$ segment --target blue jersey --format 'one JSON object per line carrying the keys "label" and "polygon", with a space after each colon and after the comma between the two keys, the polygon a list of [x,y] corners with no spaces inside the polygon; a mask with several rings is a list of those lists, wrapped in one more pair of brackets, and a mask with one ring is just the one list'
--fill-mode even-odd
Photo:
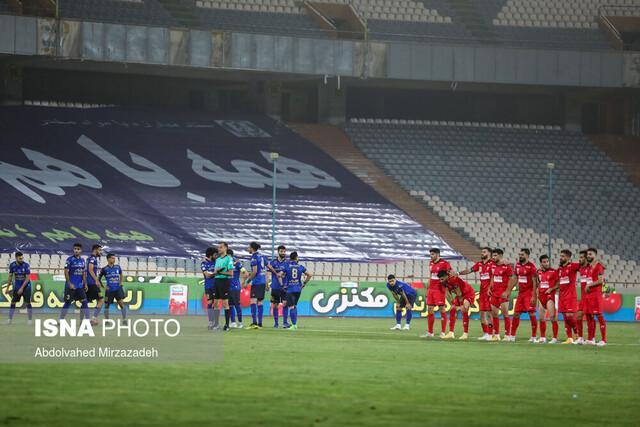
{"label": "blue jersey", "polygon": [[[69,278],[71,283],[75,288],[79,288],[84,286],[83,281],[83,276],[86,267],[85,260],[81,257],[71,256],[67,258],[64,269],[68,270]],[[69,287],[69,283],[66,283],[65,287]]]}
{"label": "blue jersey", "polygon": [[92,270],[97,278],[100,270],[99,267],[99,257],[97,257],[92,255],[87,258],[86,263],[86,280],[88,285],[93,286],[98,284],[96,282],[88,271]]}
{"label": "blue jersey", "polygon": [[266,285],[266,266],[268,262],[267,258],[257,252],[254,252],[251,257],[251,269],[253,270],[254,267],[256,267],[256,274],[252,281],[252,285]]}
{"label": "blue jersey", "polygon": [[294,293],[301,292],[302,288],[302,275],[306,272],[306,268],[298,263],[297,261],[291,261],[286,264],[285,270],[285,278],[287,285],[287,293]]}
{"label": "blue jersey", "polygon": [[27,283],[24,290],[30,288],[31,284],[29,279],[30,273],[30,268],[29,264],[23,261],[20,265],[16,260],[10,264],[9,269],[9,274],[14,274],[13,289],[18,290],[24,283],[26,279]]}
{"label": "blue jersey", "polygon": [[240,261],[236,261],[234,264],[233,276],[231,281],[230,290],[235,290],[233,291],[241,290],[241,286],[240,275],[243,269],[243,265]]}
{"label": "blue jersey", "polygon": [[394,293],[400,296],[402,295],[402,291],[409,297],[413,296],[417,296],[416,290],[408,284],[404,282],[396,280],[396,285],[392,286],[387,282],[387,288]]}
{"label": "blue jersey", "polygon": [[206,272],[213,275],[215,268],[215,261],[210,261],[205,259],[201,264],[201,269],[203,273],[204,279],[204,289],[213,289],[214,285],[214,276],[208,277],[204,274]]}
{"label": "blue jersey", "polygon": [[[270,266],[278,273],[286,273],[286,266],[288,265],[288,261],[285,259],[281,260],[278,258],[270,262]],[[275,277],[273,277],[271,285],[272,289],[277,290],[281,289],[280,281]],[[286,275],[281,279],[285,288],[286,288]]]}
{"label": "blue jersey", "polygon": [[112,266],[107,265],[101,269],[100,277],[106,277],[106,285],[108,291],[113,291],[117,290],[121,287],[120,284],[120,275],[122,274],[122,270],[120,266],[116,264]]}

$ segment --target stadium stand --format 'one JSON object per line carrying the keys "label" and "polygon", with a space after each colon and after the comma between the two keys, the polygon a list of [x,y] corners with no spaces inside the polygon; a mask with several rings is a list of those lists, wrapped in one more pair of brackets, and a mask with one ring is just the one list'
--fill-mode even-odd
{"label": "stadium stand", "polygon": [[7,0],[0,0],[0,14],[14,14],[15,12],[14,8],[9,4]]}
{"label": "stadium stand", "polygon": [[78,19],[90,21],[111,22],[125,24],[145,25],[168,26],[176,26],[180,23],[173,17],[155,0],[59,0],[59,13],[62,18]]}
{"label": "stadium stand", "polygon": [[547,190],[547,162],[555,162],[555,206],[553,247],[556,252],[567,246],[575,252],[589,245],[603,249],[605,261],[610,265],[610,281],[638,281],[638,247],[640,243],[640,189],[633,185],[622,167],[610,159],[583,135],[548,126],[486,123],[470,123],[367,119],[352,119],[346,129],[354,142],[364,153],[375,161],[407,191],[425,203],[453,227],[462,231],[480,245],[503,246],[508,257],[514,260],[520,247],[528,246],[538,253],[546,252]]}

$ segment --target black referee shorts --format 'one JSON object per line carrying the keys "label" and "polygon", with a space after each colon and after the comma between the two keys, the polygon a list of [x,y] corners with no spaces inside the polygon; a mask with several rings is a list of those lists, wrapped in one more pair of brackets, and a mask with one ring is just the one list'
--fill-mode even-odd
{"label": "black referee shorts", "polygon": [[214,282],[214,299],[219,300],[228,300],[230,293],[230,288],[231,278],[216,278]]}

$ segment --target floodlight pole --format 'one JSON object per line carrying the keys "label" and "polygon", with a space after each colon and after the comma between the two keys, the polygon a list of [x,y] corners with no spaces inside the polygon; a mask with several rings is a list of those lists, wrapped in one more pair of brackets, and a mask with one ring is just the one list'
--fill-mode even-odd
{"label": "floodlight pole", "polygon": [[272,207],[271,205],[272,221],[271,259],[275,261],[275,249],[276,227],[276,203],[277,181],[277,159],[279,158],[279,154],[275,152],[271,152],[270,155],[273,164],[272,185]]}
{"label": "floodlight pole", "polygon": [[548,220],[547,228],[548,234],[548,254],[551,260],[552,254],[551,252],[552,248],[552,228],[553,206],[553,171],[555,167],[555,163],[550,162],[546,165],[548,172],[548,204],[547,208]]}

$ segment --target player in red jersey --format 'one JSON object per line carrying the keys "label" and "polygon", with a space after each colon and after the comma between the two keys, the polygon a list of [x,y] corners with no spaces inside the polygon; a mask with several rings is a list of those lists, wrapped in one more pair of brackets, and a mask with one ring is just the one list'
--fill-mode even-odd
{"label": "player in red jersey", "polygon": [[540,338],[537,342],[543,344],[547,342],[546,337],[546,318],[547,312],[552,323],[553,339],[549,342],[553,344],[557,342],[558,326],[558,322],[557,313],[555,309],[555,301],[556,291],[558,287],[558,276],[557,271],[551,268],[549,255],[543,255],[539,258],[541,266],[538,272],[539,285],[538,288],[538,294],[540,326]]}
{"label": "player in red jersey", "polygon": [[428,316],[428,331],[423,337],[434,337],[433,328],[435,320],[435,316],[434,311],[437,306],[441,316],[441,338],[449,338],[450,336],[445,334],[447,321],[445,311],[446,302],[445,299],[445,290],[438,277],[439,271],[444,270],[448,272],[451,271],[451,265],[445,260],[440,257],[440,250],[437,248],[432,248],[430,251],[431,262],[430,260],[430,276],[427,293]]}
{"label": "player in red jersey", "polygon": [[558,270],[559,299],[558,308],[558,312],[562,314],[564,319],[565,330],[567,335],[567,340],[562,344],[573,344],[572,332],[575,327],[575,316],[578,308],[576,290],[577,274],[580,268],[579,263],[571,262],[572,252],[567,249],[563,249],[560,253],[560,262]]}
{"label": "player in red jersey", "polygon": [[597,317],[600,328],[601,336],[601,340],[595,345],[602,346],[606,345],[606,323],[602,314],[603,297],[602,292],[602,286],[604,283],[604,275],[605,267],[597,259],[597,251],[594,247],[587,249],[587,260],[591,266],[591,280],[586,285],[586,302],[585,306],[587,318],[588,336],[587,344],[595,344],[595,317]]}
{"label": "player in red jersey", "polygon": [[580,265],[579,275],[580,273],[580,288],[581,286],[580,299],[578,302],[578,309],[576,317],[576,331],[578,338],[573,343],[579,345],[584,344],[585,340],[583,338],[583,321],[586,310],[586,284],[591,281],[591,267],[586,258],[588,251],[584,250],[579,252],[579,257],[578,262]]}
{"label": "player in red jersey", "polygon": [[492,328],[489,321],[490,317],[491,307],[489,296],[489,288],[491,280],[492,271],[495,264],[491,259],[492,250],[488,247],[483,247],[481,250],[481,261],[477,262],[469,269],[464,270],[458,273],[460,275],[466,275],[472,272],[478,272],[480,277],[480,290],[478,298],[478,305],[480,314],[480,318],[483,334],[483,335],[477,339],[487,341],[491,338]]}
{"label": "player in red jersey", "polygon": [[515,267],[515,272],[518,278],[519,291],[516,301],[510,336],[510,341],[515,341],[515,339],[520,321],[520,317],[522,313],[528,313],[530,319],[532,335],[528,342],[537,343],[537,330],[536,307],[538,283],[537,269],[535,265],[529,261],[530,253],[530,249],[524,248],[520,250],[519,261]]}
{"label": "player in red jersey", "polygon": [[509,335],[511,328],[509,313],[509,305],[510,291],[516,283],[516,278],[511,264],[505,263],[503,259],[504,253],[502,249],[494,249],[492,253],[495,264],[493,270],[490,287],[489,289],[493,320],[493,334],[490,341],[500,341],[499,315],[501,311],[504,319],[505,331],[505,340],[510,341]]}
{"label": "player in red jersey", "polygon": [[[456,296],[451,299],[451,309],[450,313],[454,313],[458,310],[462,312],[463,326],[463,335],[460,336],[460,340],[468,340],[469,313],[470,307],[474,305],[475,295],[475,290],[468,283],[457,276],[454,276],[444,270],[438,271],[438,276],[441,282],[451,294]],[[454,314],[450,326],[452,332],[455,326],[455,314]]]}

